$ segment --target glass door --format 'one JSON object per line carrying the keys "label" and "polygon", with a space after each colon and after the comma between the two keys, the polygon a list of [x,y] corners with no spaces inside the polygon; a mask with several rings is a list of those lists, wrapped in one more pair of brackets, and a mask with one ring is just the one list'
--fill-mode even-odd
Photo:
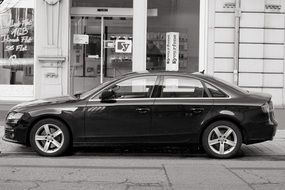
{"label": "glass door", "polygon": [[70,66],[71,94],[75,94],[81,92],[92,89],[101,83],[112,79],[126,73],[131,72],[132,68],[132,18],[112,17],[72,17],[72,28],[71,30],[72,38]]}

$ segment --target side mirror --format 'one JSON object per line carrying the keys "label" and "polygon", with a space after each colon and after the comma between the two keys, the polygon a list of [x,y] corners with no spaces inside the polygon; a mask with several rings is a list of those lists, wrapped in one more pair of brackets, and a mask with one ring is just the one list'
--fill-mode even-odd
{"label": "side mirror", "polygon": [[112,90],[106,90],[104,91],[103,91],[100,97],[100,99],[104,101],[105,100],[110,100],[114,98],[115,96],[115,92]]}
{"label": "side mirror", "polygon": [[74,97],[79,98],[80,98],[80,95],[84,92],[80,91],[77,91],[74,95]]}

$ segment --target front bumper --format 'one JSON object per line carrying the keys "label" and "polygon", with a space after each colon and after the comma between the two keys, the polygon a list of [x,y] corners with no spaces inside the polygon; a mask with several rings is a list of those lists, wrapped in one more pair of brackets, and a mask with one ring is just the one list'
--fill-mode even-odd
{"label": "front bumper", "polygon": [[4,137],[2,139],[5,141],[15,143],[22,144],[26,145],[28,141],[28,127],[25,126],[21,124],[18,124],[11,126],[8,124],[6,124],[4,130]]}

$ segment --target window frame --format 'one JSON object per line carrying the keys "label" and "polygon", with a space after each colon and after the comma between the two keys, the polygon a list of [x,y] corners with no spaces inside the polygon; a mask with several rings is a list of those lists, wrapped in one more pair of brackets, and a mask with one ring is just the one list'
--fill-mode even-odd
{"label": "window frame", "polygon": [[106,90],[111,88],[117,84],[125,81],[128,80],[135,78],[150,77],[156,77],[156,79],[152,90],[148,97],[144,98],[128,98],[124,99],[116,98],[113,100],[134,100],[149,99],[154,98],[153,95],[160,81],[160,76],[158,75],[142,75],[140,76],[133,76],[125,78],[123,78],[113,82],[105,87],[104,87],[98,91],[93,94],[89,100],[90,101],[95,101],[100,100],[99,96],[100,96],[102,92]]}
{"label": "window frame", "polygon": [[[215,85],[211,83],[207,82],[203,82],[204,84],[205,90],[206,88],[208,95],[209,93],[209,97],[214,98],[220,99],[225,98],[229,98],[230,96],[218,87]],[[207,86],[207,85],[211,86],[215,88],[225,96],[223,97],[214,97],[211,92]]]}
{"label": "window frame", "polygon": [[[200,79],[195,77],[190,76],[178,75],[164,75],[160,76],[160,81],[158,85],[159,90],[157,95],[158,96],[154,98],[161,99],[203,99],[212,98],[211,95],[205,85],[203,80]],[[199,81],[203,87],[205,92],[207,95],[207,97],[162,97],[159,95],[158,94],[161,94],[163,89],[161,88],[163,85],[165,78],[166,77],[183,78],[193,80],[193,79]]]}

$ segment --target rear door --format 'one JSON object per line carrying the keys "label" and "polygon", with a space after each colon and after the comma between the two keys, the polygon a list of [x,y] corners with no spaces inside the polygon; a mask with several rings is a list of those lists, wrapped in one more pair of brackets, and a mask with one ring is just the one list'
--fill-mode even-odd
{"label": "rear door", "polygon": [[209,113],[213,105],[213,100],[206,91],[202,82],[195,78],[180,76],[167,75],[162,77],[159,86],[159,92],[153,106],[152,126],[151,127],[150,132],[153,136],[152,140],[156,142],[171,143],[175,142],[179,143],[184,142],[196,142],[200,133],[200,127],[208,116],[209,118]]}

